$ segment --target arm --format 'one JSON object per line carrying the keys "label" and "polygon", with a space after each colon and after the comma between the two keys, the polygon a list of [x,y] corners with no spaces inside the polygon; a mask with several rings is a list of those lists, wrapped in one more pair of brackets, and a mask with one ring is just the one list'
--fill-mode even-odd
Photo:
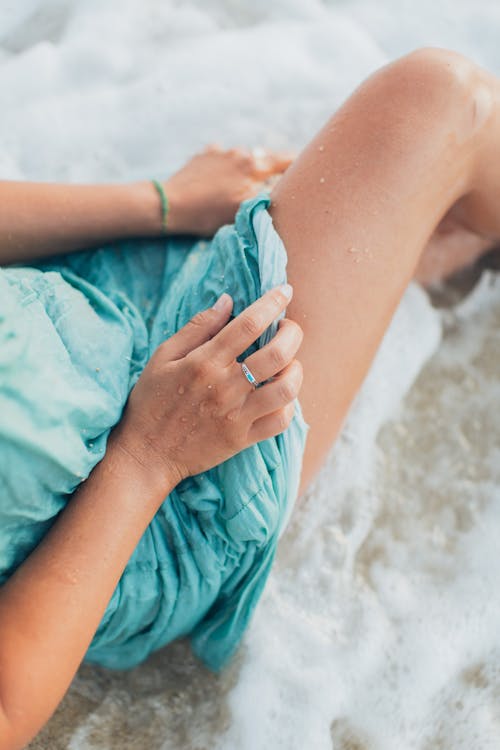
{"label": "arm", "polygon": [[[148,181],[127,184],[105,185],[74,185],[2,181],[0,185],[0,265],[15,262],[68,252],[103,244],[114,239],[161,235],[161,208],[158,195],[152,184]],[[169,220],[171,232],[175,232],[176,208],[172,205]]]}
{"label": "arm", "polygon": [[111,439],[105,458],[76,492],[58,520],[36,549],[0,589],[0,746],[5,750],[21,749],[46,722],[63,697],[90,643],[127,561],[160,504],[177,482],[167,476],[161,484],[151,481],[151,476]]}
{"label": "arm", "polygon": [[[110,436],[105,457],[75,493],[44,539],[0,589],[0,747],[4,750],[19,750],[36,734],[57,707],[86,652],[125,565],[154,514],[172,488],[184,478],[210,468],[257,441],[276,435],[288,426],[293,414],[293,402],[302,381],[300,367],[293,359],[302,338],[301,329],[291,321],[282,321],[274,339],[252,356],[256,358],[256,372],[276,379],[268,386],[255,390],[244,378],[236,359],[286,307],[290,298],[273,289],[228,324],[232,306],[230,295],[222,296],[219,307],[203,311],[157,349],[131,393],[122,419]],[[289,363],[278,375],[275,361]]]}
{"label": "arm", "polygon": [[[146,180],[127,184],[111,184],[77,185],[0,181],[0,265],[80,250],[115,240],[131,237],[151,237],[162,235],[160,199],[151,182]],[[210,236],[223,224],[231,222],[241,201],[257,192],[263,180],[281,172],[290,164],[290,157],[268,154],[260,164],[250,154],[238,149],[225,151],[212,147],[195,156],[180,170],[163,183],[169,202],[167,226],[169,234],[185,233]]]}

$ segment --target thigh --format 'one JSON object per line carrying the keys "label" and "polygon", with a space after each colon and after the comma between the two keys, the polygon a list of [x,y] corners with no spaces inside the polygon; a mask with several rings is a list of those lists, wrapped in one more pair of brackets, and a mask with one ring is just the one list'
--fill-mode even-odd
{"label": "thigh", "polygon": [[269,211],[288,252],[288,278],[295,292],[287,314],[302,326],[305,338],[298,354],[305,372],[300,398],[306,420],[311,425],[304,457],[300,490],[304,490],[326,454],[365,375],[404,289],[413,275],[423,249],[445,212],[467,192],[482,135],[474,114],[475,67],[463,57],[443,50],[419,50],[382,68],[365,81],[324,126],[273,189]]}

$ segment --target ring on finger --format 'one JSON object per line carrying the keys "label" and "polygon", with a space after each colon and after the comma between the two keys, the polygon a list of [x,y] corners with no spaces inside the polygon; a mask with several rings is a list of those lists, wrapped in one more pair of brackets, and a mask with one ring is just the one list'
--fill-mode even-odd
{"label": "ring on finger", "polygon": [[253,388],[257,388],[260,384],[251,372],[249,368],[247,367],[245,363],[241,363],[242,371],[249,383],[255,387]]}

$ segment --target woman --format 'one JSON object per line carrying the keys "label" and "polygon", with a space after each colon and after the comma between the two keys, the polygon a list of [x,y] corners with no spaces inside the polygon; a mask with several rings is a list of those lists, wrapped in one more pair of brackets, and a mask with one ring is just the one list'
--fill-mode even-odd
{"label": "woman", "polygon": [[[195,651],[212,669],[220,669],[234,652],[261,593],[296,496],[305,490],[334,440],[402,294],[412,275],[428,284],[469,263],[495,244],[500,234],[499,194],[500,104],[498,80],[457,53],[422,48],[373,73],[336,112],[268,193],[261,188],[290,165],[287,157],[210,148],[156,189],[150,182],[121,186],[1,185],[0,260],[1,315],[0,320],[0,515],[0,747],[21,748],[40,728],[58,705],[83,658],[113,667],[130,667],[175,637],[190,633]],[[169,203],[168,213],[159,209],[163,190]],[[216,233],[210,243],[192,237]],[[173,237],[142,240],[165,232]]]}

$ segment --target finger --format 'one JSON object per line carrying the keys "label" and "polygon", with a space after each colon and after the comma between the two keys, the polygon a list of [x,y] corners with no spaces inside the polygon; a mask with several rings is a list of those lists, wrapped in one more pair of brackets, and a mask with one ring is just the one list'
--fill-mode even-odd
{"label": "finger", "polygon": [[268,414],[270,414],[282,408],[291,402],[297,397],[301,387],[303,379],[303,375],[302,366],[298,360],[294,359],[271,381],[249,394],[241,410],[252,422]]}
{"label": "finger", "polygon": [[256,177],[254,178],[255,184],[255,191],[264,190],[270,191],[279,181],[282,177],[282,175],[275,174],[266,177],[265,179],[261,178],[257,179]]}
{"label": "finger", "polygon": [[207,152],[218,152],[222,151],[222,149],[221,145],[217,142],[212,142],[205,147],[204,151]]}
{"label": "finger", "polygon": [[167,340],[161,344],[163,355],[170,360],[180,359],[190,352],[208,341],[226,325],[233,307],[233,301],[229,294],[225,293],[216,301],[217,307],[215,306],[199,312],[184,326]]}
{"label": "finger", "polygon": [[283,173],[291,164],[296,156],[288,152],[276,153],[278,152],[264,152],[266,153],[255,160],[255,173],[258,178],[278,173]]}
{"label": "finger", "polygon": [[276,334],[269,343],[245,359],[245,364],[260,384],[280,372],[292,361],[300,346],[303,338],[302,330],[296,322],[289,319],[283,319]]}
{"label": "finger", "polygon": [[209,353],[212,359],[224,366],[228,365],[247,349],[267,328],[289,304],[292,294],[292,288],[288,283],[270,290],[254,302],[214,336],[212,340],[208,343]]}
{"label": "finger", "polygon": [[295,410],[295,402],[291,402],[290,404],[272,413],[258,419],[254,422],[249,431],[248,436],[250,444],[253,444],[277,435],[283,432],[290,424],[293,418]]}
{"label": "finger", "polygon": [[252,153],[248,148],[239,146],[237,147],[228,148],[227,153],[229,155],[238,157],[242,157],[246,159],[251,159]]}

